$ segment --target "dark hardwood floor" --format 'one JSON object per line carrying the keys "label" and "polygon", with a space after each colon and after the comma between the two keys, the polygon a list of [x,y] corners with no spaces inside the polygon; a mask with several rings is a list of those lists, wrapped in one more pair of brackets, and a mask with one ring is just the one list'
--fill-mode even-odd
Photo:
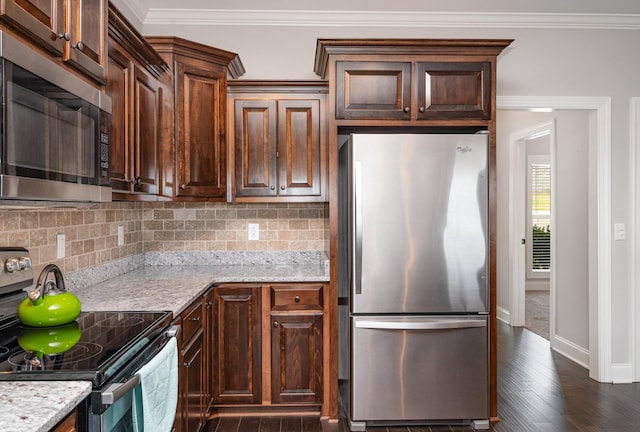
{"label": "dark hardwood floor", "polygon": [[[500,322],[498,332],[498,412],[500,421],[491,426],[491,432],[640,432],[640,384],[601,384],[589,378],[588,371],[549,349],[549,341],[523,328],[512,328]],[[348,426],[342,420],[337,424],[324,424],[314,417],[245,417],[241,418],[223,418],[209,421],[204,432],[349,432]],[[369,427],[366,432],[472,432],[473,428],[457,426],[426,426],[422,427]]]}

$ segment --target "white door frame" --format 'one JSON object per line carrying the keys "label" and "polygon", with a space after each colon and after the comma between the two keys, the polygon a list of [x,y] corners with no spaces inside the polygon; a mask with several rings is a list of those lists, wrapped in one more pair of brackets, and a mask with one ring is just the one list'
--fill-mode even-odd
{"label": "white door frame", "polygon": [[[526,247],[520,240],[525,239],[527,226],[526,203],[527,196],[526,187],[527,162],[526,157],[526,141],[532,139],[550,134],[550,142],[549,155],[551,163],[551,227],[555,227],[555,189],[555,119],[521,131],[516,132],[510,135],[509,157],[509,201],[510,205],[509,218],[509,253],[510,309],[510,325],[515,326],[525,326],[525,311]],[[552,233],[551,244],[550,300],[550,330],[555,329],[555,268],[555,237]]]}
{"label": "white door frame", "polygon": [[521,109],[544,108],[582,110],[593,110],[595,114],[595,183],[597,207],[592,214],[595,225],[595,238],[589,238],[589,254],[594,256],[597,263],[595,286],[590,283],[589,294],[589,376],[599,382],[611,382],[612,372],[612,339],[611,290],[611,141],[611,97],[587,97],[497,96],[497,109]]}
{"label": "white door frame", "polygon": [[640,230],[640,173],[637,168],[640,163],[640,97],[632,97],[630,103],[630,159],[629,176],[631,180],[630,184],[631,214],[631,223],[626,235],[631,239],[629,277],[631,284],[629,308],[631,326],[630,337],[630,343],[632,359],[632,380],[636,382],[640,381],[640,313],[634,312],[640,310],[640,271],[636,269],[640,266],[640,236],[638,230]]}

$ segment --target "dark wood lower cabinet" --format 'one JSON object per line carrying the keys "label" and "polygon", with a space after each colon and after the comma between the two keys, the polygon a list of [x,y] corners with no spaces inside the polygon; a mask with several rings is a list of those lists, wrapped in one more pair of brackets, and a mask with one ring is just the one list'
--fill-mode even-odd
{"label": "dark wood lower cabinet", "polygon": [[213,372],[214,404],[261,404],[261,375],[262,371],[261,352],[261,316],[260,285],[221,285],[214,288],[214,310],[215,315],[214,332],[215,343],[213,362]]}
{"label": "dark wood lower cabinet", "polygon": [[77,423],[78,414],[77,416],[77,410],[74,410],[66,416],[61,422],[52,429],[52,432],[78,432]]}
{"label": "dark wood lower cabinet", "polygon": [[179,341],[180,362],[179,373],[179,402],[175,425],[176,432],[200,432],[209,418],[223,415],[272,412],[317,414],[324,402],[325,357],[326,331],[324,300],[326,285],[322,283],[300,283],[262,284],[229,283],[215,285],[185,310],[175,322],[181,325]]}
{"label": "dark wood lower cabinet", "polygon": [[181,330],[179,337],[179,374],[178,389],[179,393],[175,424],[176,432],[199,432],[205,425],[208,415],[208,388],[206,384],[208,380],[209,360],[206,339],[207,332],[206,295],[199,298],[184,311],[176,322],[180,324]]}
{"label": "dark wood lower cabinet", "polygon": [[322,403],[322,367],[323,321],[322,312],[309,315],[292,315],[272,314],[271,347],[271,377],[272,403]]}

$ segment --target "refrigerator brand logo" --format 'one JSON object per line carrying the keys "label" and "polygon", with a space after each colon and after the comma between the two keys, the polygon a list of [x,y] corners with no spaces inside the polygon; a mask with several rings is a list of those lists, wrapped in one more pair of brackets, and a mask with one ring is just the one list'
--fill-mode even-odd
{"label": "refrigerator brand logo", "polygon": [[470,152],[473,150],[468,146],[463,146],[465,147],[459,146],[457,147],[457,151],[464,154],[465,153]]}

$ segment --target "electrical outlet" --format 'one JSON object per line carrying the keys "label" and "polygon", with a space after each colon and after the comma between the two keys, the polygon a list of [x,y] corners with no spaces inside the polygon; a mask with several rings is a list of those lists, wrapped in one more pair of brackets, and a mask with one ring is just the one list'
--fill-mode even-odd
{"label": "electrical outlet", "polygon": [[259,224],[253,223],[249,223],[248,226],[248,240],[259,240]]}
{"label": "electrical outlet", "polygon": [[617,241],[621,241],[626,239],[626,235],[625,224],[621,223],[616,223],[618,224],[614,224],[614,239]]}
{"label": "electrical outlet", "polygon": [[124,226],[120,225],[117,228],[117,245],[120,246],[124,245],[125,242],[124,237]]}
{"label": "electrical outlet", "polygon": [[57,246],[57,259],[60,259],[65,258],[65,254],[66,240],[65,234],[57,234],[56,238]]}

